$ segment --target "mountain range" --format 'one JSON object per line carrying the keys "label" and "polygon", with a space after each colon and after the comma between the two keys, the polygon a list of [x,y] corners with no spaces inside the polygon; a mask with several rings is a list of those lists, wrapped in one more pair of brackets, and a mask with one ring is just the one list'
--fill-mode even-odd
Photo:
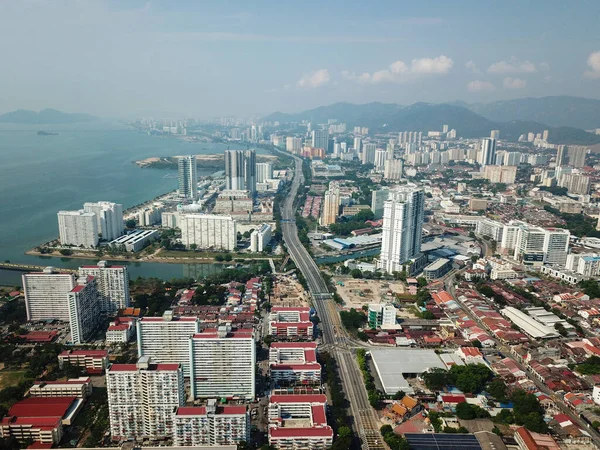
{"label": "mountain range", "polygon": [[282,123],[300,122],[306,120],[317,123],[327,123],[328,119],[336,119],[350,127],[357,126],[364,126],[376,131],[418,131],[441,130],[444,123],[457,130],[458,135],[467,138],[489,136],[490,130],[498,129],[502,138],[516,141],[520,135],[530,132],[539,133],[546,129],[549,129],[549,142],[556,144],[572,144],[591,145],[600,143],[600,136],[583,130],[600,127],[600,100],[563,96],[556,97],[528,98],[484,104],[475,104],[471,105],[461,102],[437,104],[427,103],[418,103],[408,106],[386,103],[376,103],[361,104],[341,103],[325,106],[294,114],[276,112],[264,118],[264,121],[278,121]]}
{"label": "mountain range", "polygon": [[38,124],[42,125],[51,124],[65,124],[94,121],[99,119],[96,117],[88,114],[76,113],[67,113],[52,109],[44,109],[39,112],[27,110],[17,110],[0,115],[0,123],[25,124]]}

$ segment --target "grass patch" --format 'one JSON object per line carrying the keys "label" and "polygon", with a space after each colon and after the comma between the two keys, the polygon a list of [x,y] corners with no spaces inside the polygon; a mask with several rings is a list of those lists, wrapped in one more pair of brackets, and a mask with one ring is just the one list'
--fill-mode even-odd
{"label": "grass patch", "polygon": [[10,386],[15,386],[19,384],[24,378],[26,371],[8,371],[2,370],[4,371],[0,371],[0,390]]}

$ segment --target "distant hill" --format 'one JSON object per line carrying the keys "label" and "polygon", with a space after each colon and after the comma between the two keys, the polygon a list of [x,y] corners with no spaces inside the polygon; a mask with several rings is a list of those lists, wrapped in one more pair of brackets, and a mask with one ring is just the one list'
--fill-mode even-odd
{"label": "distant hill", "polygon": [[469,107],[457,103],[446,104],[417,103],[405,107],[395,104],[373,103],[363,104],[337,103],[332,105],[319,107],[311,110],[293,114],[277,112],[263,118],[264,121],[278,121],[282,123],[300,122],[305,119],[315,123],[327,123],[327,119],[336,119],[347,124],[350,128],[354,126],[365,126],[374,131],[421,131],[442,130],[443,124],[448,124],[450,129],[455,128],[461,137],[474,138],[489,136],[491,129],[499,129],[503,138],[516,141],[520,135],[530,132],[539,133],[548,128],[550,142],[560,144],[564,143],[590,145],[600,143],[600,136],[589,133],[582,129],[561,126],[555,127],[536,121],[511,118],[505,121],[495,121],[475,112]]}
{"label": "distant hill", "polygon": [[39,124],[43,125],[48,124],[64,124],[86,122],[98,120],[97,117],[91,115],[79,113],[67,113],[52,109],[45,109],[39,112],[24,110],[17,110],[0,115],[0,123],[29,124]]}
{"label": "distant hill", "polygon": [[557,127],[564,126],[585,129],[591,129],[600,128],[600,100],[566,96],[550,96],[537,98],[526,98],[495,102],[486,104],[465,104],[461,102],[454,103],[464,106],[481,115],[493,121],[506,122],[513,120],[525,120],[538,122]]}

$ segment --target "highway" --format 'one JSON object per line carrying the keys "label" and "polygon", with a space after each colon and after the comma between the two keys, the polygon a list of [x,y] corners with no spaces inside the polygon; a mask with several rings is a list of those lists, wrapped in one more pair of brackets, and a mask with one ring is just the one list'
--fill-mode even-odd
{"label": "highway", "polygon": [[294,177],[288,194],[281,208],[282,218],[281,223],[283,238],[290,256],[306,280],[313,301],[313,305],[320,319],[320,325],[322,332],[322,341],[338,362],[340,378],[350,405],[351,414],[354,419],[353,426],[361,441],[361,448],[367,450],[386,449],[379,431],[379,421],[375,411],[371,408],[362,376],[353,350],[348,346],[351,342],[343,331],[340,320],[331,295],[317,265],[299,240],[297,227],[295,221],[295,202],[300,185],[304,182],[301,159],[294,156],[295,164]]}

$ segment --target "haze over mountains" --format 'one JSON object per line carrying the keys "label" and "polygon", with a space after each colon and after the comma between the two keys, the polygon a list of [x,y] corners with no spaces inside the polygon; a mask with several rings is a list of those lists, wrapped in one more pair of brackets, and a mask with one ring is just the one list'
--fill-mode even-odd
{"label": "haze over mountains", "polygon": [[64,124],[86,122],[98,120],[97,117],[88,114],[78,113],[67,113],[52,109],[44,109],[39,112],[27,110],[17,110],[0,115],[0,123],[25,124],[38,124],[42,125],[55,124]]}
{"label": "haze over mountains", "polygon": [[527,98],[483,104],[470,105],[463,102],[446,103],[442,104],[418,103],[408,106],[403,106],[395,104],[371,103],[360,105],[348,103],[338,103],[293,114],[277,112],[262,119],[266,121],[278,121],[282,123],[297,122],[308,120],[318,123],[326,123],[328,119],[335,118],[352,126],[364,126],[377,130],[399,131],[410,130],[424,131],[441,129],[443,123],[457,129],[460,136],[467,137],[475,137],[488,136],[491,129],[499,129],[503,138],[515,140],[523,133],[532,132],[538,133],[546,129],[550,130],[550,142],[557,144],[567,143],[589,145],[600,143],[600,136],[584,131],[588,129],[600,128],[600,100],[563,96],[554,97]]}

